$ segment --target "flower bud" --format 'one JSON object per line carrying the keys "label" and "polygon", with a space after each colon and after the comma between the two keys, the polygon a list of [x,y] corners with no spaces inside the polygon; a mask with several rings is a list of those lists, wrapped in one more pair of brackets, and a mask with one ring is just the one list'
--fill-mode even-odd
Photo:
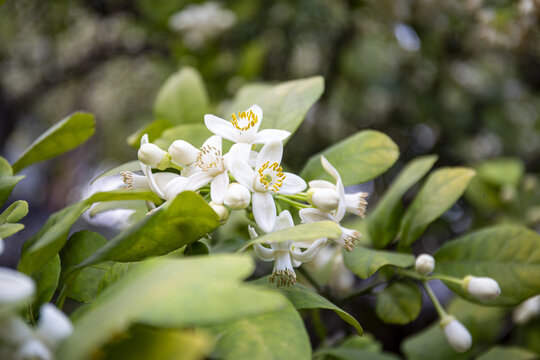
{"label": "flower bud", "polygon": [[151,143],[147,143],[140,146],[138,153],[138,158],[143,164],[148,165],[154,168],[162,169],[166,168],[171,156],[156,145]]}
{"label": "flower bud", "polygon": [[175,140],[171,145],[168,150],[168,152],[174,162],[180,165],[185,166],[193,163],[196,161],[199,150],[189,143],[183,140]]}
{"label": "flower bud", "polygon": [[251,198],[250,192],[248,188],[240,184],[235,182],[230,184],[229,185],[224,197],[224,204],[235,210],[240,210],[244,209],[249,205]]}
{"label": "flower bud", "polygon": [[210,207],[218,214],[219,218],[220,221],[223,222],[227,219],[229,214],[227,208],[224,206],[220,204],[217,204],[212,201],[209,204]]}
{"label": "flower bud", "polygon": [[434,269],[435,265],[435,261],[433,257],[431,255],[427,254],[421,254],[416,258],[415,267],[415,271],[420,274],[426,276],[432,273]]}
{"label": "flower bud", "polygon": [[308,200],[311,204],[324,211],[331,211],[336,209],[339,205],[340,198],[338,193],[335,189],[329,188],[310,188],[308,192]]}
{"label": "flower bud", "polygon": [[496,298],[500,295],[501,291],[499,286],[497,282],[493,279],[488,277],[480,277],[468,276],[464,278],[463,287],[467,292],[479,299],[484,301],[488,301],[492,300]]}
{"label": "flower bud", "polygon": [[73,331],[73,326],[69,318],[65,314],[50,303],[46,303],[40,307],[40,315],[37,327],[37,333],[46,343],[51,348],[56,348],[61,341],[70,336]]}
{"label": "flower bud", "polygon": [[522,303],[514,310],[513,315],[513,319],[514,323],[521,325],[525,324],[531,319],[539,315],[540,313],[540,295],[536,295],[526,300]]}
{"label": "flower bud", "polygon": [[446,338],[449,343],[456,351],[461,353],[466,351],[471,348],[472,342],[472,338],[468,330],[457,320],[452,316],[447,316],[441,320],[440,324],[443,329],[444,334]]}

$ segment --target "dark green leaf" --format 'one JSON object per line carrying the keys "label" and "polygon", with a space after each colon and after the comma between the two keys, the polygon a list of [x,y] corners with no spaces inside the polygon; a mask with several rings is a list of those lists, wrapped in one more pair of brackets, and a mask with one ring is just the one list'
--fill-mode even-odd
{"label": "dark green leaf", "polygon": [[60,259],[58,255],[55,255],[38,271],[32,274],[32,277],[37,285],[36,296],[35,294],[34,305],[35,309],[39,308],[40,305],[51,300],[58,286],[61,268]]}
{"label": "dark green leaf", "polygon": [[403,268],[413,266],[415,259],[412,255],[386,251],[381,251],[358,246],[351,252],[343,252],[345,266],[361,278],[366,279],[375,273],[382,267],[387,265],[391,265]]}
{"label": "dark green leaf", "polygon": [[392,324],[406,324],[415,320],[419,315],[422,305],[422,294],[418,286],[412,281],[407,280],[393,283],[386,287],[382,292],[377,295],[376,313],[384,322]]}

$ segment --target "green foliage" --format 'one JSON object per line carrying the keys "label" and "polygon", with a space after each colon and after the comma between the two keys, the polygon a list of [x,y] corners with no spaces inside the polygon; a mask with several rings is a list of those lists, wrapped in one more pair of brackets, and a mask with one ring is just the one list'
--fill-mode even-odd
{"label": "green foliage", "polygon": [[[497,281],[501,289],[501,295],[484,305],[500,305],[509,306],[518,304],[524,300],[540,292],[540,280],[536,275],[540,270],[540,235],[524,227],[515,225],[499,225],[474,232],[443,245],[434,255],[436,262],[435,273],[461,278],[468,275],[491,277]],[[477,302],[481,301],[468,294],[459,285],[446,283],[452,290],[470,301]]]}
{"label": "green foliage", "polygon": [[377,248],[381,248],[387,245],[394,240],[399,231],[400,224],[403,213],[402,198],[406,191],[415,184],[430,170],[437,159],[437,156],[431,155],[416,158],[405,166],[401,171],[392,184],[386,191],[383,196],[379,201],[374,211],[370,212],[368,219],[368,226],[369,234],[373,244]]}
{"label": "green foliage", "polygon": [[7,160],[0,156],[0,206],[3,206],[7,199],[11,193],[14,187],[20,180],[24,178],[24,176],[13,176],[13,171],[10,165]]}
{"label": "green foliage", "polygon": [[138,149],[139,148],[141,139],[144,134],[148,134],[148,138],[150,142],[154,142],[165,130],[173,126],[173,123],[170,121],[161,119],[157,119],[145,126],[135,132],[128,137],[127,142],[129,145]]}
{"label": "green foliage", "polygon": [[343,251],[344,263],[350,270],[361,278],[366,279],[376,273],[381,267],[389,265],[395,266],[403,268],[412,266],[415,260],[414,256],[407,254],[403,254],[387,251],[376,250],[358,246],[351,252]]}
{"label": "green foliage", "polygon": [[394,324],[406,324],[416,319],[420,312],[422,305],[422,293],[417,284],[408,280],[393,283],[386,287],[382,292],[377,295],[376,313],[384,322]]}
{"label": "green foliage", "polygon": [[[143,262],[99,295],[91,305],[80,316],[75,324],[74,333],[63,344],[58,358],[74,360],[86,358],[97,351],[113,337],[127,330],[132,323],[139,323],[158,327],[177,328],[197,325],[204,326],[230,322],[246,316],[252,316],[280,309],[286,305],[286,300],[274,293],[240,284],[240,280],[253,272],[253,262],[245,256],[217,255],[212,257],[193,257],[189,259],[175,260],[157,259]],[[303,325],[300,320],[300,325],[303,330]]]}
{"label": "green foliage", "polygon": [[430,223],[434,221],[452,206],[461,196],[465,190],[471,178],[475,175],[475,171],[467,168],[453,167],[439,169],[430,175],[410,206],[403,217],[400,233],[401,239],[400,245],[404,247],[409,246],[420,237]]}
{"label": "green foliage", "polygon": [[201,147],[205,140],[213,134],[208,130],[204,124],[195,123],[193,124],[182,124],[171,128],[164,131],[161,135],[154,143],[159,146],[163,149],[167,149],[174,141],[178,139],[182,139],[189,142],[197,147]]}
{"label": "green foliage", "polygon": [[365,182],[374,178],[380,175],[390,168],[395,162],[400,154],[397,145],[386,135],[377,131],[371,130],[366,130],[357,133],[334,145],[321,153],[311,157],[302,171],[301,176],[307,181],[315,179],[320,179],[333,180],[323,168],[320,162],[320,155],[324,155],[328,160],[338,171],[341,175],[344,185],[347,186]]}
{"label": "green foliage", "polygon": [[38,271],[31,275],[37,286],[36,295],[34,299],[34,308],[37,310],[41,304],[48,302],[51,300],[57,288],[59,281],[61,269],[60,259],[58,255],[56,254]]}
{"label": "green foliage", "polygon": [[516,347],[508,347],[496,346],[477,357],[477,360],[505,360],[509,359],[516,360],[530,360],[537,359],[538,355],[531,351],[524,349]]}
{"label": "green foliage", "polygon": [[361,337],[354,336],[347,339],[341,344],[335,347],[323,347],[314,354],[314,358],[318,360],[331,360],[329,359],[350,360],[362,359],[369,360],[395,360],[399,357],[387,353],[382,353],[382,346],[368,334]]}
{"label": "green foliage", "polygon": [[24,168],[34,163],[53,158],[75,148],[85,142],[88,138],[92,136],[95,130],[95,123],[94,116],[88,113],[76,112],[62,120],[50,128],[34,141],[23,153],[13,165],[13,170],[15,174]]}
{"label": "green foliage", "polygon": [[28,214],[28,202],[20,200],[11,204],[0,216],[0,238],[5,238],[12,235],[17,232],[25,228],[23,224],[16,223]]}

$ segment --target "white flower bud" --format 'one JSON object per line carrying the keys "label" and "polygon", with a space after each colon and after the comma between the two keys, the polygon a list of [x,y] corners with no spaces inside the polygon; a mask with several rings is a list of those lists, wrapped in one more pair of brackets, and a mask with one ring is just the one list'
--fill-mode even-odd
{"label": "white flower bud", "polygon": [[53,356],[51,352],[43,343],[36,339],[31,339],[24,343],[17,352],[16,356],[16,360],[52,360]]}
{"label": "white flower bud", "polygon": [[443,329],[444,334],[446,338],[449,343],[456,351],[461,353],[466,351],[471,348],[472,342],[472,338],[468,330],[457,320],[452,316],[447,316],[441,320],[440,324]]}
{"label": "white flower bud", "polygon": [[141,145],[138,151],[138,158],[143,164],[148,165],[154,168],[163,168],[167,165],[169,156],[168,154],[156,145],[151,143],[148,143]]}
{"label": "white flower bud", "polygon": [[209,205],[218,215],[221,222],[223,222],[227,219],[229,214],[227,208],[224,206],[220,204],[217,204],[212,201],[209,204]]}
{"label": "white flower bud", "polygon": [[37,334],[51,348],[56,348],[61,341],[70,336],[73,331],[73,327],[71,321],[65,314],[50,303],[46,303],[40,307],[40,315],[37,327]]}
{"label": "white flower bud", "polygon": [[433,257],[431,255],[427,254],[421,254],[416,258],[415,267],[416,272],[422,275],[426,276],[432,273],[434,269],[435,265],[435,261]]}
{"label": "white flower bud", "polygon": [[230,184],[229,185],[224,197],[224,204],[235,210],[240,210],[244,209],[249,205],[251,198],[250,192],[248,188],[240,184],[235,182]]}
{"label": "white flower bud", "polygon": [[29,277],[17,271],[7,268],[0,268],[0,315],[16,310],[18,308],[31,298],[35,291],[35,285],[33,280]]}
{"label": "white flower bud", "polygon": [[335,189],[329,188],[310,188],[308,192],[308,198],[309,202],[318,208],[325,211],[330,211],[334,210],[339,206],[340,198],[338,193]]}
{"label": "white flower bud", "polygon": [[480,277],[468,276],[464,278],[463,286],[466,291],[477,298],[484,301],[488,301],[492,300],[496,298],[500,295],[501,291],[499,286],[497,282],[493,279],[488,277]]}
{"label": "white flower bud", "polygon": [[168,152],[174,162],[180,165],[185,166],[193,163],[196,161],[199,150],[189,143],[183,140],[175,140],[171,145],[168,150]]}
{"label": "white flower bud", "polygon": [[513,315],[513,319],[514,323],[521,325],[527,323],[530,319],[539,315],[540,313],[540,295],[536,295],[526,300],[522,303],[514,310]]}

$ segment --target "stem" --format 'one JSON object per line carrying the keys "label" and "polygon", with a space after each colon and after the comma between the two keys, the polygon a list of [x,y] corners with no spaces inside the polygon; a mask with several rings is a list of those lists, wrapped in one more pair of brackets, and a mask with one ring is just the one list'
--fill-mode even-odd
{"label": "stem", "polygon": [[298,269],[297,267],[298,272],[305,278],[306,278],[311,285],[317,290],[317,292],[321,293],[321,288],[319,284],[317,282],[303,267],[299,267]]}
{"label": "stem", "polygon": [[414,271],[402,269],[398,269],[397,272],[398,274],[417,280],[422,281],[429,280],[426,277]]}
{"label": "stem", "polygon": [[307,196],[299,194],[294,194],[296,195],[281,195],[290,199],[302,201],[306,201]]}
{"label": "stem", "polygon": [[315,331],[321,343],[323,343],[326,338],[326,332],[327,334],[326,328],[321,318],[320,311],[318,308],[312,310],[312,318]]}
{"label": "stem", "polygon": [[307,208],[312,207],[309,205],[303,204],[290,199],[286,197],[279,195],[275,195],[276,198],[289,204],[298,209]]}
{"label": "stem", "polygon": [[31,324],[35,327],[36,327],[36,323],[35,318],[33,312],[33,308],[31,303],[29,304],[28,305],[28,312],[30,319]]}
{"label": "stem", "polygon": [[459,285],[462,286],[463,286],[463,280],[458,278],[453,277],[444,275],[433,275],[427,278],[430,280],[435,279],[436,279],[454,283]]}
{"label": "stem", "polygon": [[61,289],[56,302],[56,306],[61,310],[63,307],[65,300],[67,296],[67,284],[64,284]]}
{"label": "stem", "polygon": [[445,318],[447,314],[430,287],[425,280],[421,282],[425,289],[427,294],[430,298],[433,303],[436,310],[441,320]]}

